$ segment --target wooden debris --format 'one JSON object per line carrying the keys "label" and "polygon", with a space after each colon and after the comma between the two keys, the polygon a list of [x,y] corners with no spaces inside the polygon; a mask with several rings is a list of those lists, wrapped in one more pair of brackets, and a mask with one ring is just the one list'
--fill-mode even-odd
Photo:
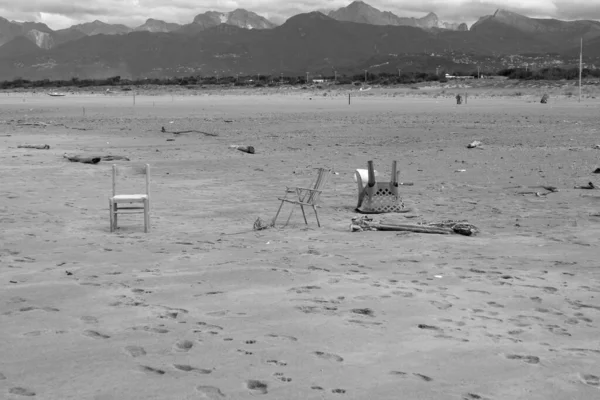
{"label": "wooden debris", "polygon": [[447,221],[439,223],[433,223],[417,225],[390,223],[385,224],[373,222],[372,218],[364,216],[366,217],[354,217],[350,225],[350,231],[354,232],[358,231],[361,232],[366,230],[369,231],[403,231],[419,233],[440,234],[453,234],[455,233],[467,236],[474,235],[480,231],[474,226],[464,221]]}
{"label": "wooden debris", "polygon": [[123,156],[105,155],[107,156],[102,156],[100,157],[102,161],[118,161],[120,160],[125,161],[129,161],[131,160],[127,157]]}
{"label": "wooden debris", "polygon": [[167,131],[164,127],[161,127],[161,132],[164,133],[170,133],[178,135],[178,134],[193,133],[201,133],[207,136],[217,136],[219,135],[215,133],[211,133],[197,130],[174,131]]}
{"label": "wooden debris", "polygon": [[543,104],[547,104],[549,98],[548,94],[544,94],[541,99],[540,103]]}
{"label": "wooden debris", "polygon": [[480,148],[482,145],[483,144],[479,141],[474,141],[468,145],[467,144],[467,148],[471,149],[474,148]]}
{"label": "wooden debris", "polygon": [[86,157],[77,155],[71,156],[66,155],[62,156],[72,162],[78,162],[88,164],[96,164],[100,162],[101,161],[101,157]]}
{"label": "wooden debris", "polygon": [[597,188],[592,182],[588,182],[588,185],[582,186],[576,186],[573,188],[578,189],[597,189]]}
{"label": "wooden debris", "polygon": [[245,152],[251,154],[255,154],[255,150],[253,146],[234,145],[230,145],[229,148],[236,149],[240,151]]}
{"label": "wooden debris", "polygon": [[19,145],[16,147],[21,148],[25,148],[38,149],[42,149],[47,150],[45,149],[50,149],[50,146],[46,144],[42,145]]}
{"label": "wooden debris", "polygon": [[47,127],[49,124],[41,122],[24,122],[18,121],[17,124],[19,126],[36,126]]}

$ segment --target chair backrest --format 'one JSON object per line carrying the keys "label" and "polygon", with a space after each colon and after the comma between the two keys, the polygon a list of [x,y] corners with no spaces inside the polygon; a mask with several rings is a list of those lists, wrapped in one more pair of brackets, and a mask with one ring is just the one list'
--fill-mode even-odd
{"label": "chair backrest", "polygon": [[324,188],[330,175],[331,169],[323,168],[318,168],[318,174],[313,185],[311,189],[314,190],[308,193],[306,197],[303,201],[311,204],[315,204],[318,200],[320,195],[320,191]]}
{"label": "chair backrest", "polygon": [[132,186],[129,181],[133,181],[132,177],[138,177],[141,175],[145,175],[145,194],[150,197],[150,164],[140,165],[122,165],[118,166],[115,164],[113,164],[112,169],[112,194],[114,197],[117,193],[117,177],[119,177],[121,181],[127,180],[128,184],[127,186],[131,189]]}

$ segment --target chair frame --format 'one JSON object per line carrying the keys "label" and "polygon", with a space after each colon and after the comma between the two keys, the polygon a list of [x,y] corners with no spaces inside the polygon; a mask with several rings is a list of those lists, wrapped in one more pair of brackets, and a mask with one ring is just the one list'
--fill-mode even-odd
{"label": "chair frame", "polygon": [[[146,193],[143,195],[136,194],[131,196],[139,196],[139,199],[119,199],[116,193],[116,181],[118,173],[118,168],[116,164],[113,164],[112,169],[112,196],[109,196],[110,230],[113,233],[118,227],[118,214],[127,214],[144,213],[144,232],[148,233],[150,229],[150,165],[146,164],[144,168]],[[128,205],[124,207],[119,207],[118,203],[127,203]],[[142,205],[134,205],[140,203]]]}
{"label": "chair frame", "polygon": [[[318,168],[318,174],[312,188],[300,187],[286,187],[286,191],[284,196],[277,199],[281,201],[281,203],[276,215],[273,220],[272,225],[274,226],[283,206],[286,202],[291,204],[300,206],[306,226],[308,223],[304,207],[305,206],[311,207],[313,208],[318,226],[321,227],[320,222],[318,217],[317,206],[321,194],[329,176],[331,169],[323,168]],[[295,208],[293,207],[284,226],[287,226]],[[296,195],[292,198],[288,198],[288,195],[292,195]]]}

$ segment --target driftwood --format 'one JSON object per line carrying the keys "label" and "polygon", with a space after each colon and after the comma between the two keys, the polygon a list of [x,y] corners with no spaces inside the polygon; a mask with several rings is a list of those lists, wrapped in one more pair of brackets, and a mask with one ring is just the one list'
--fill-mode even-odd
{"label": "driftwood", "polygon": [[175,131],[168,131],[163,127],[161,128],[161,132],[164,133],[180,134],[189,133],[201,133],[207,136],[218,136],[218,134],[214,133],[210,133],[202,131],[196,130]]}
{"label": "driftwood", "polygon": [[105,155],[107,156],[102,156],[100,157],[102,161],[116,161],[120,160],[125,161],[129,161],[131,160],[127,157],[123,156]]}
{"label": "driftwood", "polygon": [[441,234],[453,234],[455,233],[467,236],[474,235],[480,231],[474,226],[463,221],[447,221],[439,223],[432,223],[419,225],[415,225],[390,223],[385,224],[379,223],[374,223],[370,217],[362,217],[360,218],[354,217],[350,225],[350,231],[354,232],[359,231],[405,231],[418,233]]}
{"label": "driftwood", "polygon": [[229,148],[236,149],[240,151],[245,152],[251,154],[255,154],[255,150],[253,146],[234,145],[230,145]]}
{"label": "driftwood", "polygon": [[541,99],[540,103],[545,104],[547,104],[549,98],[548,94],[544,94]]}
{"label": "driftwood", "polygon": [[36,126],[47,127],[49,124],[41,122],[20,122],[20,121],[16,123],[19,126]]}
{"label": "driftwood", "polygon": [[16,146],[19,148],[23,148],[40,149],[50,149],[50,146],[46,144],[44,145],[20,145]]}
{"label": "driftwood", "polygon": [[576,186],[573,188],[578,189],[598,189],[592,182],[588,182],[588,185],[584,186]]}
{"label": "driftwood", "polygon": [[481,148],[482,144],[480,141],[474,141],[468,145],[467,144],[467,148],[471,149],[474,148]]}
{"label": "driftwood", "polygon": [[72,162],[77,162],[89,164],[96,164],[100,162],[101,161],[101,157],[86,157],[77,155],[71,156],[66,155],[62,156]]}

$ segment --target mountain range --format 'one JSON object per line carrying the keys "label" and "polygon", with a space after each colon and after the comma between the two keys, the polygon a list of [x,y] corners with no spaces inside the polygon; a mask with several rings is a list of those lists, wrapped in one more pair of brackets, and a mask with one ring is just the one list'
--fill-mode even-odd
{"label": "mountain range", "polygon": [[441,22],[433,12],[421,18],[403,18],[388,12],[378,10],[361,1],[356,1],[347,6],[327,13],[314,12],[293,16],[279,26],[252,12],[240,9],[225,13],[210,11],[196,16],[191,23],[182,25],[149,19],[142,25],[134,28],[95,21],[55,31],[44,24],[33,22],[12,22],[0,17],[0,79],[10,79],[14,77],[60,79],[115,76],[144,77],[254,73],[277,75],[281,73],[304,75],[307,71],[330,74],[334,71],[352,73],[375,67],[380,71],[403,69],[436,68],[431,63],[442,63],[448,68],[464,66],[465,61],[453,57],[432,61],[422,56],[434,54],[461,54],[484,57],[530,53],[555,53],[571,56],[578,54],[580,37],[586,41],[586,57],[600,56],[600,22],[587,20],[577,21],[563,21],[552,19],[535,19],[504,10],[482,17],[469,29],[466,24]]}

